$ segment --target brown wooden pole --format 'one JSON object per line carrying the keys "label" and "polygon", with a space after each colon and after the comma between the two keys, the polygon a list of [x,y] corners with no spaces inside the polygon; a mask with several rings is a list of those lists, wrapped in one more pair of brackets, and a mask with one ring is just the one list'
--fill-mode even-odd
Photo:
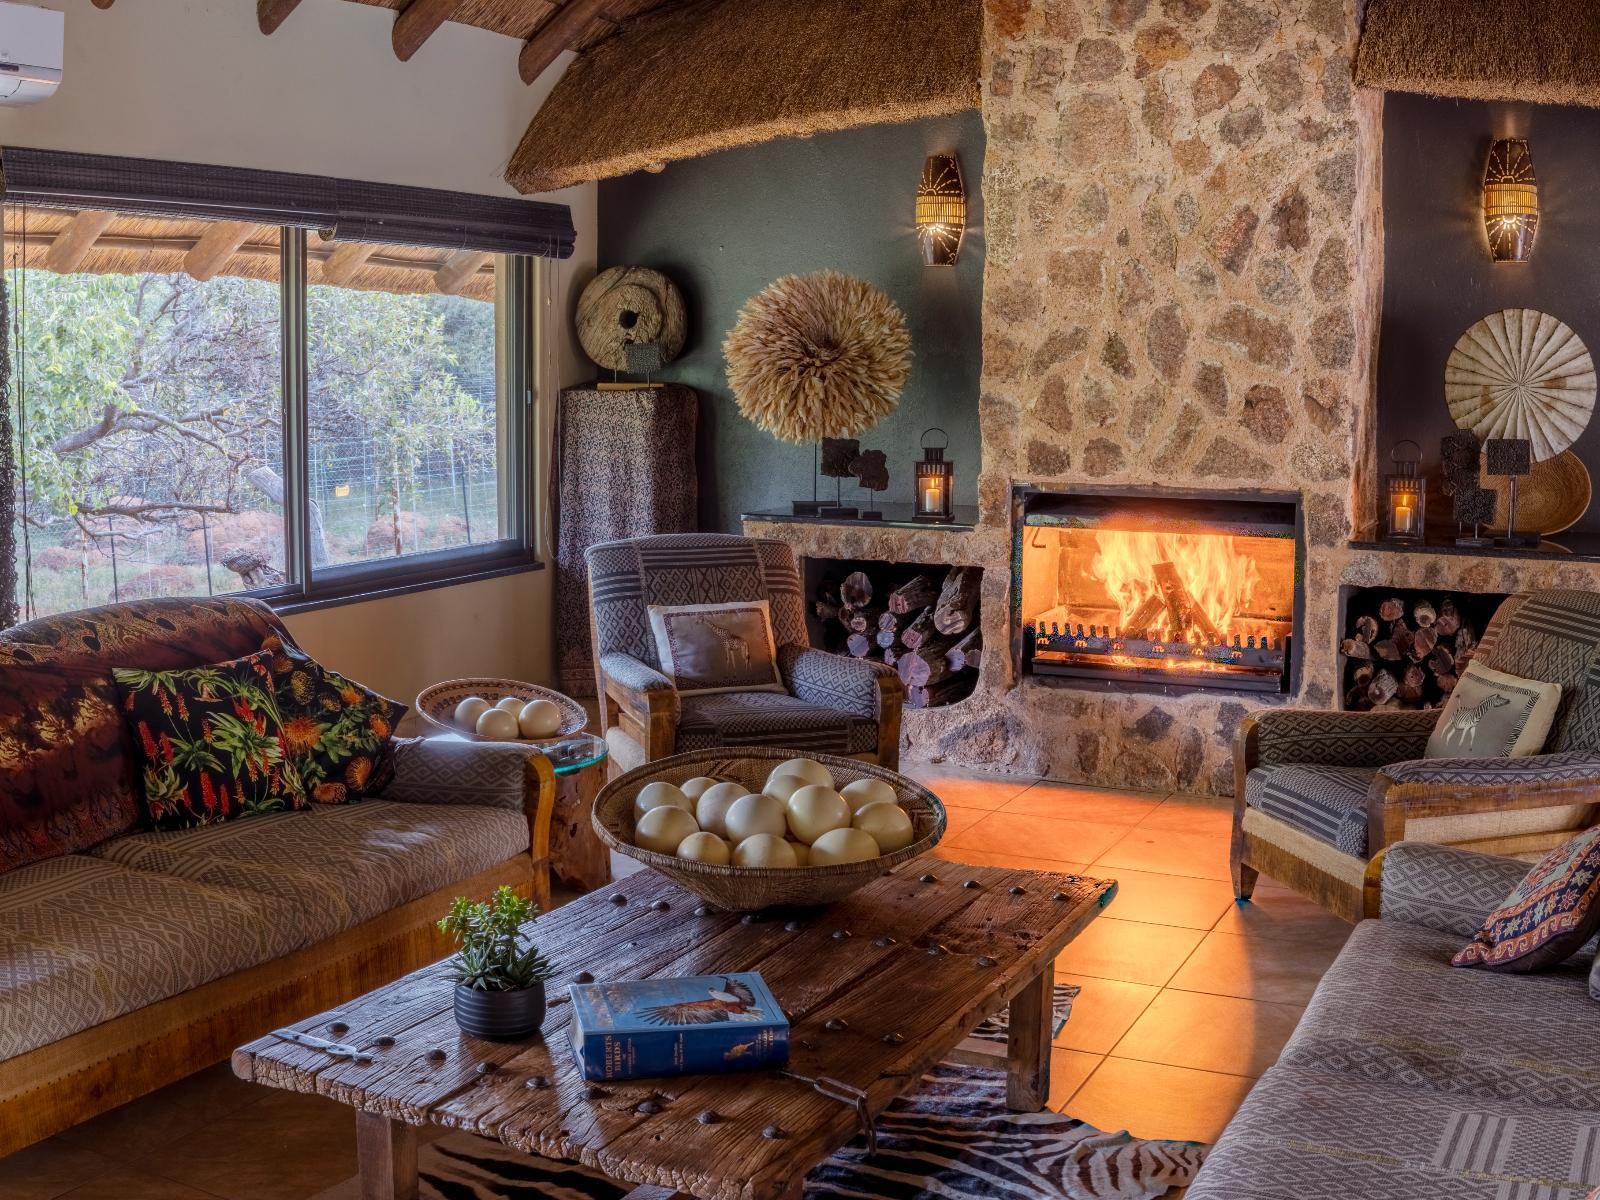
{"label": "brown wooden pole", "polygon": [[203,282],[214,278],[237,252],[257,226],[250,223],[219,221],[210,224],[202,236],[183,258],[183,270],[195,280]]}
{"label": "brown wooden pole", "polygon": [[525,43],[519,56],[519,72],[524,83],[530,84],[566,50],[574,47],[590,22],[602,14],[606,0],[567,0],[566,4],[561,8]]}
{"label": "brown wooden pole", "polygon": [[297,7],[301,0],[258,0],[257,6],[258,26],[263,34],[271,35]]}
{"label": "brown wooden pole", "polygon": [[408,61],[429,37],[433,35],[445,21],[452,19],[461,7],[462,0],[412,0],[396,18],[392,28],[392,45],[397,58],[402,61]]}
{"label": "brown wooden pole", "polygon": [[103,210],[84,210],[77,213],[64,231],[55,238],[45,256],[44,265],[52,271],[60,273],[75,272],[94,247],[98,238],[114,220],[114,214]]}

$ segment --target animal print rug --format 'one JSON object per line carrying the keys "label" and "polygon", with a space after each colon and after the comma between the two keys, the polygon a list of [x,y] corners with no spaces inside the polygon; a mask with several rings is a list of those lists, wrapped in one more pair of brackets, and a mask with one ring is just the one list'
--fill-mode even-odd
{"label": "animal print rug", "polygon": [[[1005,1075],[1001,1070],[942,1063],[924,1075],[919,1088],[893,1103],[877,1120],[877,1152],[869,1156],[863,1140],[850,1143],[810,1174],[804,1200],[1152,1200],[1192,1181],[1209,1148],[1198,1143],[1138,1140],[1123,1132],[1107,1133],[1057,1113],[1017,1114],[1005,1109]],[[630,1189],[584,1166],[513,1152],[497,1142],[452,1132],[420,1150],[423,1200],[620,1200]],[[1066,1021],[1077,987],[1056,985],[1057,1028]],[[980,1026],[973,1036],[990,1041],[1006,1039],[1004,1013]]]}

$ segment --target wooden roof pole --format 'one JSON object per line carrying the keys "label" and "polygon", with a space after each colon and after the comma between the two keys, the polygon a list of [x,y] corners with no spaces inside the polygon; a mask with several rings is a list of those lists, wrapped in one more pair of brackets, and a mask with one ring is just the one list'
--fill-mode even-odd
{"label": "wooden roof pole", "polygon": [[360,269],[378,248],[371,243],[344,243],[338,245],[323,263],[318,282],[325,285],[336,286],[344,283]]}
{"label": "wooden roof pole", "polygon": [[410,0],[409,4],[396,16],[392,29],[392,45],[397,58],[402,61],[408,61],[427,39],[446,21],[452,18],[462,6],[462,0]]}
{"label": "wooden roof pole", "polygon": [[77,213],[71,222],[55,239],[45,256],[45,266],[52,271],[65,274],[75,272],[92,250],[97,240],[115,218],[115,213],[101,210],[84,210]]}
{"label": "wooden roof pole", "polygon": [[437,290],[444,294],[456,294],[493,256],[485,252],[461,251],[451,255],[437,271],[434,278]]}
{"label": "wooden roof pole", "polygon": [[183,270],[197,281],[205,282],[213,278],[238,251],[257,226],[249,223],[218,221],[211,225],[184,257]]}
{"label": "wooden roof pole", "polygon": [[603,14],[606,0],[568,0],[524,45],[519,56],[519,72],[524,83],[530,84],[566,50],[574,47],[591,21]]}
{"label": "wooden roof pole", "polygon": [[271,35],[297,7],[301,0],[257,0],[258,26],[263,34]]}
{"label": "wooden roof pole", "polygon": [[115,0],[92,0],[93,5],[97,8],[103,10],[109,9]]}

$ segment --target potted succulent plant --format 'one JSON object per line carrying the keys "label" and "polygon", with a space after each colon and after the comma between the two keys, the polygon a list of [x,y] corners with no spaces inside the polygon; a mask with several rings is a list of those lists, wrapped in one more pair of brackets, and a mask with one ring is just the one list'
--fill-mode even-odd
{"label": "potted succulent plant", "polygon": [[439,921],[439,929],[455,939],[459,948],[454,963],[457,980],[454,1001],[456,1021],[463,1031],[474,1036],[499,1039],[524,1037],[538,1031],[546,1013],[545,981],[554,969],[533,944],[522,945],[522,927],[537,915],[537,906],[502,885],[487,902],[474,902],[462,897],[456,898],[448,915]]}

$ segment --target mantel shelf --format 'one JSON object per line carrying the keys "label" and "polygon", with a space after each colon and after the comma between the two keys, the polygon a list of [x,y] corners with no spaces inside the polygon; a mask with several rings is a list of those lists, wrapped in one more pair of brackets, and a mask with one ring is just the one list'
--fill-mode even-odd
{"label": "mantel shelf", "polygon": [[1421,554],[1480,558],[1506,558],[1600,563],[1600,535],[1589,533],[1565,533],[1548,538],[1537,547],[1517,548],[1495,546],[1481,547],[1465,547],[1447,543],[1411,544],[1382,541],[1351,541],[1348,546],[1351,550],[1409,555]]}
{"label": "mantel shelf", "polygon": [[843,527],[854,529],[878,529],[885,528],[968,533],[976,528],[978,517],[977,506],[956,505],[953,510],[954,520],[950,522],[931,522],[912,519],[912,504],[889,502],[875,506],[884,513],[883,520],[866,520],[828,516],[796,515],[786,508],[749,511],[741,514],[742,522],[768,522]]}

